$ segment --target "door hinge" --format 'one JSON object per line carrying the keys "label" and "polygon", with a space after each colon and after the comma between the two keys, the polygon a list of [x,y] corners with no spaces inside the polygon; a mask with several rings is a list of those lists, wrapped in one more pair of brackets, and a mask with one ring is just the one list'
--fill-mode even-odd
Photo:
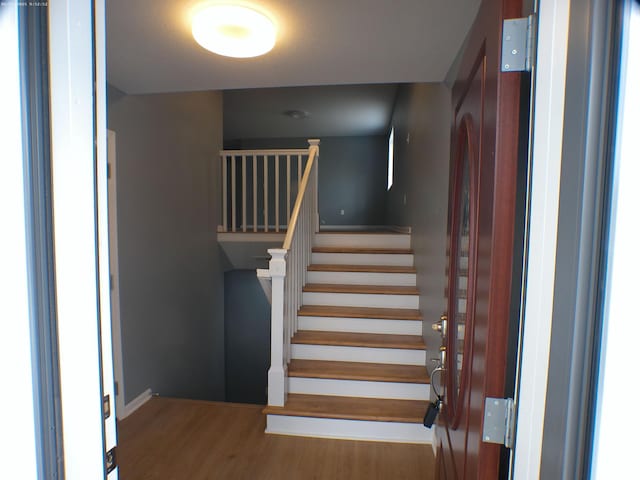
{"label": "door hinge", "polygon": [[110,397],[110,395],[105,395],[103,398],[103,415],[105,420],[109,418],[111,414]]}
{"label": "door hinge", "polygon": [[114,279],[113,274],[110,274],[109,277],[109,287],[110,291],[113,291],[114,289]]}
{"label": "door hinge", "polygon": [[105,453],[105,465],[107,474],[111,473],[117,466],[117,447],[115,446]]}
{"label": "door hinge", "polygon": [[483,429],[483,441],[487,443],[493,443],[502,444],[509,448],[513,448],[515,429],[515,418],[514,401],[510,398],[495,398],[487,397],[485,401]]}
{"label": "door hinge", "polygon": [[514,72],[531,71],[533,66],[534,57],[535,29],[535,15],[532,14],[527,17],[512,19],[505,19],[503,22],[502,47],[501,72]]}
{"label": "door hinge", "polygon": [[119,384],[116,380],[114,383],[114,393],[117,397],[119,394]]}

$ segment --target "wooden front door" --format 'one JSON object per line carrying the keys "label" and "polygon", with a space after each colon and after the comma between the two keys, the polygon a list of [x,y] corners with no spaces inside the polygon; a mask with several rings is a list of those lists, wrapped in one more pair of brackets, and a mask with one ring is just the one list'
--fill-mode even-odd
{"label": "wooden front door", "polygon": [[449,211],[449,249],[447,326],[443,341],[445,348],[445,378],[444,401],[438,421],[437,435],[440,478],[495,480],[499,475],[500,445],[482,442],[482,434],[485,397],[504,397],[506,360],[508,337],[517,171],[520,77],[519,73],[500,73],[502,19],[521,16],[522,0],[484,0],[470,34],[453,93],[452,158]]}

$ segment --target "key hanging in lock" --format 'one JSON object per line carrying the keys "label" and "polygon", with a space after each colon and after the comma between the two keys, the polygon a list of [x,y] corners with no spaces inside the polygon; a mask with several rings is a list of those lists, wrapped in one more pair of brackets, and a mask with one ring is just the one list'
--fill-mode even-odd
{"label": "key hanging in lock", "polygon": [[436,401],[430,403],[425,414],[423,421],[423,425],[428,428],[432,427],[439,412],[440,408],[441,400],[437,399]]}

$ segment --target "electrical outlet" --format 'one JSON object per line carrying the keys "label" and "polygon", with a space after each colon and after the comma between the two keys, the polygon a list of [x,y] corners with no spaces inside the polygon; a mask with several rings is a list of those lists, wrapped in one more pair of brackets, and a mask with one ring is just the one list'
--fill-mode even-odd
{"label": "electrical outlet", "polygon": [[345,213],[345,210],[343,209],[340,210],[340,214],[342,217]]}

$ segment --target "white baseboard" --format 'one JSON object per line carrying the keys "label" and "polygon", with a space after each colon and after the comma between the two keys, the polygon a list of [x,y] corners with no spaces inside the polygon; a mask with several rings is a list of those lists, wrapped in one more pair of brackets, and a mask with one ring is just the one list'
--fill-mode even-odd
{"label": "white baseboard", "polygon": [[116,412],[117,420],[122,420],[130,415],[135,411],[145,404],[152,396],[152,392],[150,388],[148,388],[130,402],[125,405],[124,411],[120,412]]}

